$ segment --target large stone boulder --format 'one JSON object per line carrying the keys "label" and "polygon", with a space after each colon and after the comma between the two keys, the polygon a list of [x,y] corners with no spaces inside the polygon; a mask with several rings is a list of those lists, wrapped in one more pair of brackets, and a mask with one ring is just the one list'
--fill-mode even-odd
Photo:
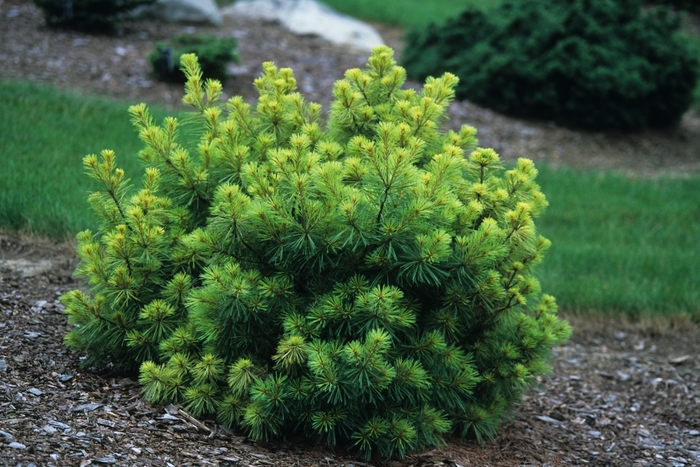
{"label": "large stone boulder", "polygon": [[360,50],[370,50],[374,47],[383,44],[383,40],[373,27],[354,18],[339,13],[329,7],[314,0],[239,0],[229,6],[222,8],[223,16],[229,15],[276,20],[293,33],[301,35],[316,35],[336,44],[347,46]]}
{"label": "large stone boulder", "polygon": [[159,0],[155,4],[139,10],[139,14],[154,17],[168,22],[209,23],[218,26],[223,26],[223,21],[222,14],[214,0]]}

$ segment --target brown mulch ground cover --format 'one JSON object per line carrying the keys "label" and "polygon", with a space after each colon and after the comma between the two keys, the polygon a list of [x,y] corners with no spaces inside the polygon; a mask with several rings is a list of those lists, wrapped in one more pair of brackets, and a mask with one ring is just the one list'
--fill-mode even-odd
{"label": "brown mulch ground cover", "polygon": [[12,234],[0,234],[0,466],[89,465],[97,464],[182,466],[191,465],[272,466],[492,466],[565,466],[572,465],[625,466],[635,465],[677,467],[700,465],[700,341],[697,327],[683,321],[637,324],[573,321],[575,332],[572,340],[554,352],[552,375],[541,382],[541,386],[529,394],[502,428],[498,439],[484,444],[451,440],[447,447],[408,457],[404,461],[382,460],[364,463],[342,448],[329,448],[296,438],[273,443],[254,443],[207,420],[196,421],[178,407],[157,407],[141,400],[138,383],[133,378],[102,376],[82,371],[78,366],[81,356],[64,347],[61,340],[69,329],[58,296],[81,285],[72,278],[76,258],[69,246]]}
{"label": "brown mulch ground cover", "polygon": [[[92,374],[78,369],[81,356],[65,349],[61,341],[69,328],[57,297],[81,285],[72,277],[76,258],[70,246],[11,234],[0,234],[0,465],[15,466],[115,465],[348,466],[560,466],[577,465],[624,466],[641,465],[678,467],[700,465],[700,328],[688,322],[669,320],[634,324],[572,318],[575,331],[571,341],[554,352],[552,375],[526,397],[501,430],[497,440],[483,444],[451,440],[447,447],[396,460],[360,461],[341,448],[334,449],[292,438],[273,443],[254,443],[207,420],[195,420],[177,407],[160,407],[143,402],[135,379]],[[294,68],[302,92],[310,99],[328,104],[333,83],[347,68],[363,65],[367,55],[336,48],[317,38],[291,36],[276,24],[227,18],[224,29],[145,22],[129,25],[119,36],[103,37],[46,29],[40,13],[29,0],[0,0],[0,79],[34,80],[90,94],[177,107],[182,96],[181,87],[152,80],[145,57],[155,43],[185,30],[237,36],[243,62],[232,70],[236,74],[226,85],[227,95],[241,94],[251,101],[254,97],[251,83],[264,59]],[[677,129],[630,134],[579,133],[542,123],[510,119],[464,101],[451,105],[451,124],[469,123],[479,129],[481,145],[495,147],[507,161],[523,155],[552,165],[619,170],[641,176],[682,175],[700,170],[700,118],[691,111]],[[399,30],[382,27],[381,32],[398,51],[401,47]]]}

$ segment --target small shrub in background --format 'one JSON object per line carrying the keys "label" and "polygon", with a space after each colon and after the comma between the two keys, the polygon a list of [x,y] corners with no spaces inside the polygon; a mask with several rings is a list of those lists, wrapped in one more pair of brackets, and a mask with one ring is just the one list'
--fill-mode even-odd
{"label": "small shrub in background", "polygon": [[158,79],[164,81],[180,82],[184,83],[186,79],[185,75],[179,67],[180,57],[185,54],[196,54],[204,77],[224,81],[227,77],[227,64],[232,63],[238,63],[239,59],[236,49],[238,44],[235,38],[220,38],[210,35],[201,35],[183,34],[173,37],[170,43],[159,42],[153,51],[149,54],[148,59],[152,66],[153,72]]}
{"label": "small shrub in background", "polygon": [[47,24],[51,26],[58,26],[87,32],[106,33],[112,33],[120,21],[130,12],[137,7],[154,3],[157,0],[34,0],[35,4],[43,10]]}
{"label": "small shrub in background", "polygon": [[403,60],[409,76],[419,79],[449,71],[461,77],[456,95],[510,115],[551,120],[565,126],[588,129],[614,129],[635,130],[647,127],[666,127],[676,123],[691,104],[698,75],[697,59],[689,45],[677,33],[679,20],[663,9],[642,13],[639,0],[505,0],[500,6],[487,14],[470,9],[441,26],[433,25],[409,34]]}
{"label": "small shrub in background", "polygon": [[254,82],[261,96],[254,108],[237,96],[220,105],[221,83],[203,80],[194,54],[181,57],[187,80],[184,102],[196,109],[203,127],[195,155],[178,143],[178,120],[170,117],[157,126],[143,104],[129,110],[145,144],[143,188],[132,194],[111,150],[84,158],[87,172],[105,186],[88,199],[104,222],[99,232],[79,234],[80,275],[89,281],[91,292],[73,291],[61,298],[74,329],[65,337],[67,345],[87,354],[83,365],[139,371],[145,397],[152,402],[181,404],[196,416],[211,416],[259,441],[295,431],[331,444],[351,445],[366,455],[397,456],[440,444],[447,433],[483,438],[495,436],[500,420],[539,376],[547,372],[552,347],[568,339],[569,327],[557,318],[554,298],[542,293],[534,272],[550,243],[536,232],[534,221],[548,205],[535,180],[537,172],[530,160],[521,159],[514,168],[504,171],[494,150],[475,148],[475,129],[464,126],[458,132],[442,130],[440,124],[458,79],[450,74],[427,80],[422,90],[402,89],[406,71],[394,65],[392,49],[380,47],[373,50],[367,69],[351,69],[336,83],[327,131],[319,125],[320,105],[306,102],[297,91],[292,71],[265,62],[262,76]]}

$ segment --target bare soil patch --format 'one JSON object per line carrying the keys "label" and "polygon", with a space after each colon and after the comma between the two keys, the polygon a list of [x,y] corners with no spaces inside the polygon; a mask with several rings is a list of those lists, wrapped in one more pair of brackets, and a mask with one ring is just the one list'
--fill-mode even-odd
{"label": "bare soil patch", "polygon": [[[62,338],[69,329],[58,296],[81,285],[71,276],[77,262],[71,246],[14,234],[0,234],[0,465],[150,465],[173,466],[201,465],[262,466],[561,466],[576,465],[621,466],[640,465],[674,467],[700,465],[700,329],[691,323],[667,321],[639,324],[572,319],[575,331],[572,341],[554,351],[552,375],[526,397],[502,428],[498,440],[482,444],[451,439],[446,447],[399,460],[360,461],[342,447],[330,448],[292,437],[273,443],[254,443],[207,420],[195,421],[179,408],[154,406],[143,401],[135,378],[92,374],[79,369],[80,356],[63,347]],[[108,37],[88,36],[73,32],[46,29],[39,11],[27,0],[0,0],[0,79],[34,80],[89,94],[177,107],[182,95],[181,87],[153,81],[145,57],[155,42],[185,30],[238,36],[242,61],[225,88],[228,95],[241,94],[251,102],[254,98],[252,83],[264,59],[294,68],[301,90],[309,99],[328,104],[333,83],[348,68],[363,65],[367,56],[335,47],[317,38],[292,36],[273,23],[243,21],[228,17],[224,29],[143,22],[129,25],[120,36]],[[588,133],[574,132],[547,124],[510,119],[467,102],[455,103],[450,109],[451,125],[467,123],[478,127],[482,146],[495,147],[507,161],[524,156],[555,166],[617,170],[641,176],[684,175],[700,171],[700,118],[691,111],[678,128],[634,134]],[[400,52],[400,32],[392,27],[381,31]]]}

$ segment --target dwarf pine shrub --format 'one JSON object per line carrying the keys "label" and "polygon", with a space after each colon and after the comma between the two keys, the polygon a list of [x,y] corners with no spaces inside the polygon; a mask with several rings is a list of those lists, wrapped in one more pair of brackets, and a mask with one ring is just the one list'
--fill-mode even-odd
{"label": "dwarf pine shrub", "polygon": [[151,402],[181,404],[196,416],[209,416],[260,441],[294,431],[333,444],[351,445],[365,455],[398,456],[440,444],[448,432],[480,439],[495,437],[500,420],[540,374],[546,374],[552,347],[568,339],[569,326],[557,318],[555,298],[542,293],[534,272],[551,242],[537,234],[534,221],[548,204],[535,181],[537,170],[526,158],[505,171],[493,149],[476,148],[475,130],[444,131],[440,125],[458,79],[450,73],[427,80],[422,90],[402,89],[406,72],[393,61],[393,50],[383,46],[373,50],[367,69],[350,69],[336,85],[328,122],[323,130],[320,105],[303,100],[291,70],[265,63],[255,85],[261,96],[253,107],[237,96],[221,105],[221,84],[211,79],[203,83],[195,55],[183,55],[181,64],[188,79],[184,102],[194,108],[202,129],[198,142],[180,143],[175,117],[156,124],[143,104],[129,109],[146,148],[140,154],[146,169],[141,188],[131,192],[111,150],[85,157],[85,170],[105,187],[88,199],[103,221],[99,231],[79,234],[80,275],[90,282],[90,294],[75,290],[62,297],[73,329],[65,338],[67,345],[86,354],[83,365],[138,371],[145,397]]}
{"label": "dwarf pine shrub", "polygon": [[187,77],[179,67],[180,57],[185,54],[195,54],[198,58],[199,65],[204,78],[211,78],[224,82],[228,76],[227,67],[228,63],[239,63],[239,58],[237,51],[237,42],[235,38],[218,38],[211,35],[181,34],[173,37],[170,42],[161,42],[157,43],[154,50],[148,55],[148,59],[151,64],[154,75],[160,80],[164,81],[185,82]]}
{"label": "dwarf pine shrub", "polygon": [[511,115],[548,120],[570,127],[596,130],[609,129],[637,130],[648,127],[666,127],[677,123],[691,104],[698,77],[697,55],[684,38],[678,35],[679,19],[664,9],[652,9],[642,13],[641,0],[504,0],[497,8],[486,13],[471,8],[441,26],[433,25],[409,34],[402,60],[410,77],[421,79],[449,71],[459,76],[460,82],[456,89],[457,96]]}

